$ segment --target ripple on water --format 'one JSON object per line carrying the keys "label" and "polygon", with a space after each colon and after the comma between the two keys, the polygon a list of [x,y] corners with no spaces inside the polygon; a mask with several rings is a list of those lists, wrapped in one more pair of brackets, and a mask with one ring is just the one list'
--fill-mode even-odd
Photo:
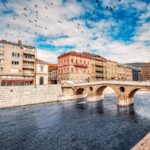
{"label": "ripple on water", "polygon": [[150,96],[146,97],[143,95],[134,97],[136,98],[134,106],[132,106],[125,108],[120,108],[116,106],[114,97],[107,97],[102,101],[91,103],[86,103],[81,101],[78,104],[78,101],[70,101],[57,103],[45,104],[30,106],[21,107],[9,109],[0,109],[0,150],[18,150],[22,149],[26,150],[30,149],[31,150],[85,150],[126,150],[130,149],[134,145],[146,134],[150,131]]}

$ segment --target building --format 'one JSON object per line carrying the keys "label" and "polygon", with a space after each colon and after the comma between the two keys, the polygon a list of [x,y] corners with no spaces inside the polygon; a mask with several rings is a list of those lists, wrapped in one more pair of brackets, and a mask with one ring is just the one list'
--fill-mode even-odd
{"label": "building", "polygon": [[117,80],[125,80],[129,81],[133,80],[132,77],[132,70],[129,66],[120,64],[117,64]]}
{"label": "building", "polygon": [[139,69],[135,67],[130,68],[132,69],[132,75],[133,81],[140,81],[141,79],[141,73],[140,69]]}
{"label": "building", "polygon": [[141,72],[139,67],[135,67],[128,65],[132,70],[132,75],[133,81],[141,81]]}
{"label": "building", "polygon": [[38,59],[36,59],[36,85],[47,85],[48,83],[48,63],[42,60]]}
{"label": "building", "polygon": [[136,62],[134,63],[127,63],[126,65],[140,69],[140,66],[145,63],[140,62]]}
{"label": "building", "polygon": [[78,53],[73,51],[74,52],[69,52],[62,55],[58,57],[58,82],[60,82],[64,80],[70,80],[74,82],[85,82],[90,81],[91,77],[91,69],[90,65],[91,61],[88,56],[83,55],[82,53]]}
{"label": "building", "polygon": [[82,53],[87,56],[88,56],[89,60],[90,58],[91,77],[91,81],[106,80],[106,75],[107,77],[106,70],[106,64],[107,60],[103,57],[98,55],[85,52]]}
{"label": "building", "polygon": [[48,64],[48,69],[49,77],[49,81],[48,79],[49,84],[57,84],[58,76],[58,65],[56,64]]}
{"label": "building", "polygon": [[99,80],[104,80],[106,77],[106,70],[105,65],[106,59],[98,55],[93,54],[84,52],[82,53],[81,53],[73,51],[64,54],[58,57],[58,80],[59,82],[63,80],[70,80],[74,82],[87,82]]}
{"label": "building", "polygon": [[35,47],[21,44],[21,41],[18,41],[18,43],[14,43],[3,40],[0,40],[0,85],[4,86],[19,85],[30,85],[34,84],[35,68],[35,63],[36,51]]}
{"label": "building", "polygon": [[106,79],[109,80],[117,80],[118,76],[117,69],[117,62],[109,60],[106,62]]}
{"label": "building", "polygon": [[144,63],[140,66],[141,68],[141,79],[144,81],[150,81],[150,62],[148,63]]}

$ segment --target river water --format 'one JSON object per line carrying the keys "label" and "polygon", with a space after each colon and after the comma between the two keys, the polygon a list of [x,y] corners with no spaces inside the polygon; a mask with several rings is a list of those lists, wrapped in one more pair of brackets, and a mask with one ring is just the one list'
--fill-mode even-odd
{"label": "river water", "polygon": [[54,103],[19,107],[15,108],[4,109],[0,109],[0,150],[128,150],[134,146],[138,141],[150,131],[150,94],[146,95],[135,95],[135,105],[127,108],[117,108],[115,98],[111,96],[108,96],[102,101],[91,103],[78,103],[78,101],[70,101]]}

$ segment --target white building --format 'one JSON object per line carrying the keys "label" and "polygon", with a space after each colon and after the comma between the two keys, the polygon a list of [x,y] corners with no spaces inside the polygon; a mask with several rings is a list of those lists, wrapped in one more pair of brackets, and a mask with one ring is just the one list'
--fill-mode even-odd
{"label": "white building", "polygon": [[36,59],[36,85],[47,85],[48,83],[48,63],[43,61],[39,59]]}

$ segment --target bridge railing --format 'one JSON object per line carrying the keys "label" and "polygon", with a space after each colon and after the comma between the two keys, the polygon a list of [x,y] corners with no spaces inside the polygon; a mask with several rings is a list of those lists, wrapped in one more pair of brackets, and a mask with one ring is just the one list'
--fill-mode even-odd
{"label": "bridge railing", "polygon": [[79,83],[71,84],[74,86],[83,85],[87,85],[102,84],[116,84],[127,85],[131,85],[146,86],[150,86],[150,81],[124,81],[110,80],[108,81],[107,79],[106,81],[104,80],[102,81],[96,81],[85,83]]}

